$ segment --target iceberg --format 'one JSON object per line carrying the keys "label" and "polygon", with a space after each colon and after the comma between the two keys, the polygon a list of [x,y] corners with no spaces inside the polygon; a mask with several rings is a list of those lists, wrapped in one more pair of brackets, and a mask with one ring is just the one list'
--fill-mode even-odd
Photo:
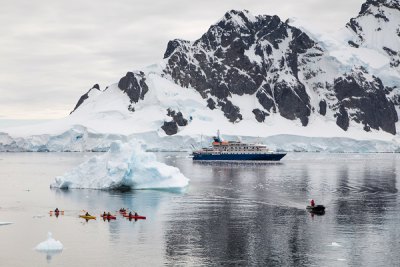
{"label": "iceberg", "polygon": [[63,246],[61,242],[52,238],[52,233],[50,232],[48,232],[48,239],[38,244],[35,249],[38,251],[44,252],[53,251],[59,251],[63,250]]}
{"label": "iceberg", "polygon": [[50,185],[51,188],[70,189],[70,188],[103,189],[121,189],[125,188],[134,189],[171,189],[182,188],[188,185],[189,179],[182,174],[179,169],[157,161],[155,155],[149,152],[145,152],[137,141],[132,141],[128,143],[123,143],[119,141],[111,143],[109,151],[99,156],[95,156],[61,176],[55,177],[55,182]]}
{"label": "iceberg", "polygon": [[327,246],[336,247],[341,247],[341,245],[340,244],[336,242],[333,242],[329,245]]}

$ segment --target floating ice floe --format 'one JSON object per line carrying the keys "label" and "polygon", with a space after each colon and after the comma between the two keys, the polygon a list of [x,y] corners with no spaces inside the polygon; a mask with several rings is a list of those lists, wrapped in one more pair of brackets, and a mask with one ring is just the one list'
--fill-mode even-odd
{"label": "floating ice floe", "polygon": [[38,251],[44,252],[53,251],[61,251],[63,250],[63,246],[61,242],[52,238],[52,236],[51,232],[48,232],[48,239],[38,244],[35,248]]}
{"label": "floating ice floe", "polygon": [[61,176],[56,177],[54,183],[49,186],[55,188],[67,189],[72,188],[105,189],[118,189],[122,188],[141,189],[181,188],[187,186],[189,179],[182,174],[179,169],[157,161],[156,157],[153,153],[145,152],[137,142],[133,141],[125,144],[118,141],[112,143],[108,152],[99,156],[95,156],[68,172]]}
{"label": "floating ice floe", "polygon": [[0,222],[0,226],[3,225],[8,225],[13,223],[11,222]]}
{"label": "floating ice floe", "polygon": [[337,247],[341,247],[341,245],[336,242],[333,242],[329,245],[327,246]]}

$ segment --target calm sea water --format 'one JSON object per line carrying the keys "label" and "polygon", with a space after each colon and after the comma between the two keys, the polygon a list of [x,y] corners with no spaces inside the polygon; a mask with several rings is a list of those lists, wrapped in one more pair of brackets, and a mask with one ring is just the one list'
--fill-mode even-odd
{"label": "calm sea water", "polygon": [[[48,187],[53,179],[94,154],[79,153],[1,153],[0,158],[0,221],[12,221],[11,225],[0,226],[0,266],[159,266],[163,265],[194,266],[236,265],[269,266],[400,266],[400,209],[399,196],[400,154],[346,154],[298,153],[290,154],[279,164],[257,165],[217,164],[203,164],[195,163],[183,153],[158,153],[159,160],[178,167],[191,179],[186,192],[143,190],[122,193],[93,190],[53,190]],[[110,222],[99,219],[87,222],[77,217],[83,209],[97,215],[105,210],[114,212],[124,206],[146,216],[147,220],[129,221],[120,217]],[[49,255],[35,251],[33,247],[45,240],[48,231],[53,232],[53,237],[65,244],[62,253]],[[311,198],[328,207],[324,216],[312,216],[304,209]],[[47,213],[56,207],[65,211],[65,215],[57,218]]]}

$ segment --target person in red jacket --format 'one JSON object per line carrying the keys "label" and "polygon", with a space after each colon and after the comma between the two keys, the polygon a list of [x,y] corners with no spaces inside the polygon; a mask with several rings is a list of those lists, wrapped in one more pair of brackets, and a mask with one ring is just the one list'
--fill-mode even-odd
{"label": "person in red jacket", "polygon": [[311,201],[311,207],[314,207],[315,205],[315,203],[313,199]]}

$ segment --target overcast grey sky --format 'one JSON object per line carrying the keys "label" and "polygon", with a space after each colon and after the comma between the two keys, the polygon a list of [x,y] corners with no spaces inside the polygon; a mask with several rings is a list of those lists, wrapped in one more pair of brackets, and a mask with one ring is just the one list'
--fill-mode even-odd
{"label": "overcast grey sky", "polygon": [[223,16],[225,12],[231,9],[246,9],[255,15],[263,14],[280,16],[283,21],[292,16],[307,20],[323,30],[330,31],[343,27],[350,18],[358,14],[363,0],[262,0],[161,0],[157,1],[153,0],[98,0],[94,1],[74,0],[0,0],[0,119],[47,119],[64,117],[71,111],[79,98],[83,94],[95,83],[99,83],[102,88],[119,80],[127,71],[137,69],[157,62],[161,60],[169,40],[177,38],[192,40],[199,38],[209,27]]}

